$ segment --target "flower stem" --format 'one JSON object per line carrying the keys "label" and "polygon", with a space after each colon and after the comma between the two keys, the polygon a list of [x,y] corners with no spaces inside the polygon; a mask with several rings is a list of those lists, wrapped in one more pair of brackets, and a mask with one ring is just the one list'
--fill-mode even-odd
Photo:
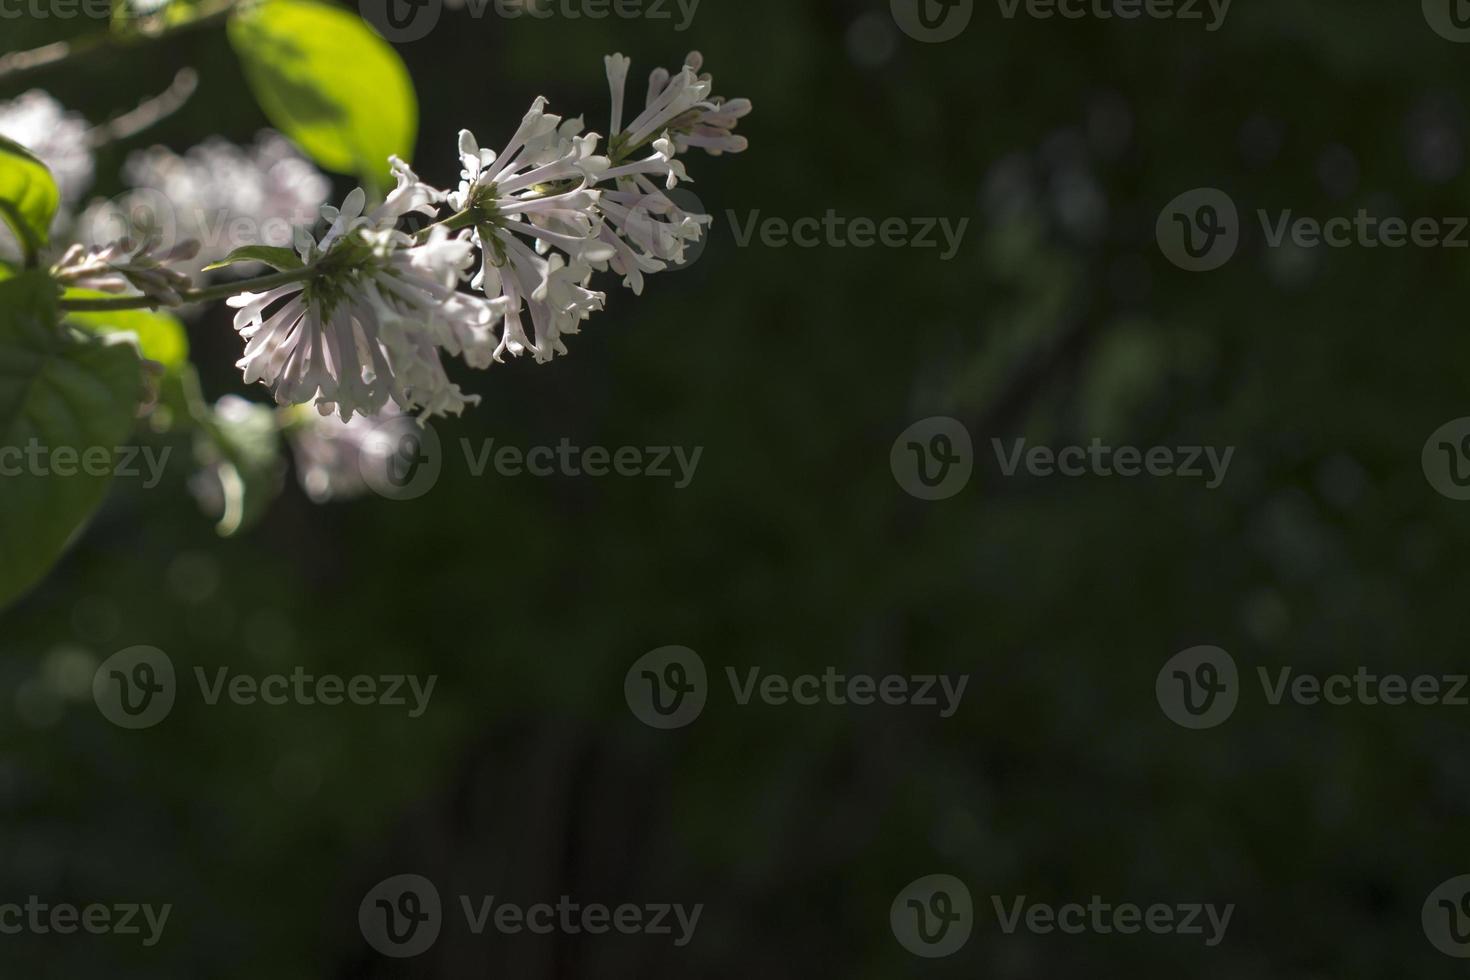
{"label": "flower stem", "polygon": [[[260,291],[307,280],[317,274],[314,268],[299,269],[197,289],[187,290],[180,294],[185,304],[224,299],[246,292]],[[161,305],[157,300],[146,296],[124,296],[113,298],[97,299],[63,298],[60,302],[60,309],[70,312],[104,312],[137,309],[156,309]]]}
{"label": "flower stem", "polygon": [[421,229],[415,233],[415,240],[420,243],[427,241],[435,228],[443,228],[447,231],[452,232],[464,229],[480,223],[481,217],[473,206],[467,209],[435,222]]}
{"label": "flower stem", "polygon": [[105,50],[128,47],[133,44],[156,41],[185,31],[204,28],[223,22],[233,11],[241,0],[216,0],[199,7],[199,13],[187,20],[161,26],[145,23],[138,31],[130,33],[101,32],[84,35],[73,40],[57,42],[30,50],[13,52],[0,56],[0,84],[10,83],[37,72],[57,66],[65,66],[90,54]]}

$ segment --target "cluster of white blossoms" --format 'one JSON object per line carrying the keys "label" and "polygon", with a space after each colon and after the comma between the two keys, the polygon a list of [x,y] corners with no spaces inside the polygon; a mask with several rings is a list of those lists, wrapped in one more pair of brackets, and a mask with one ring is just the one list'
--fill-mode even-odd
{"label": "cluster of white blossoms", "polygon": [[[85,201],[96,177],[95,150],[110,138],[45,92],[35,89],[0,104],[0,135],[27,148],[48,167],[56,182],[61,199],[50,232],[59,253],[79,244],[96,254],[116,251],[121,243],[151,240],[178,255],[186,254],[187,243],[196,243],[199,264],[216,263],[241,244],[291,245],[294,227],[313,221],[330,194],[331,181],[277,132],[263,129],[250,146],[239,146],[215,137],[178,154],[159,145],[129,154],[121,175],[130,188],[114,199]],[[14,261],[21,257],[12,237],[0,234],[0,259]]]}
{"label": "cluster of white blossoms", "polygon": [[443,195],[424,184],[396,157],[391,163],[398,185],[381,206],[364,215],[366,195],[360,188],[349,195],[341,209],[323,208],[330,227],[319,241],[303,234],[297,248],[309,275],[262,293],[245,292],[227,301],[238,310],[234,325],[247,342],[240,366],[248,383],[261,381],[271,386],[280,405],[314,402],[323,416],[335,412],[345,421],[355,414],[374,415],[391,402],[400,407],[414,406],[426,414],[458,413],[477,397],[465,395],[447,378],[439,352],[462,356],[472,365],[487,365],[494,349],[492,304],[455,289],[473,263],[472,245],[439,226],[418,237],[398,229],[399,222],[411,212],[431,216]]}
{"label": "cluster of white blossoms", "polygon": [[[537,98],[500,151],[482,148],[470,131],[459,133],[460,183],[452,193],[426,185],[400,160],[391,161],[397,186],[382,206],[364,215],[365,194],[355,190],[340,209],[322,209],[329,228],[320,240],[298,235],[298,252],[304,267],[278,288],[234,297],[236,327],[248,343],[241,362],[247,382],[264,381],[281,405],[314,404],[322,416],[336,414],[342,421],[395,409],[427,416],[458,412],[479,398],[465,395],[446,376],[441,355],[457,356],[476,369],[529,352],[541,363],[567,351],[563,339],[605,304],[605,294],[590,287],[595,272],[612,270],[630,289],[641,293],[645,276],[684,262],[686,248],[700,239],[712,218],[685,211],[665,193],[689,178],[679,155],[697,147],[715,155],[745,150],[747,141],[731,131],[752,108],[748,100],[717,100],[696,52],[678,72],[653,71],[644,110],[623,125],[628,59],[616,54],[605,59],[613,99],[609,137],[584,132],[583,121],[549,114],[545,98]],[[445,204],[452,212],[413,233],[399,226],[413,214],[435,219]]]}
{"label": "cluster of white blossoms", "polygon": [[332,189],[329,180],[277,132],[266,130],[259,133],[251,146],[241,146],[214,137],[179,154],[158,145],[129,155],[122,174],[132,189],[113,199],[91,203],[78,222],[78,235],[85,244],[103,244],[123,235],[139,236],[153,230],[167,242],[198,241],[201,265],[221,261],[237,246],[249,243],[281,247],[293,244],[293,228],[313,222]]}

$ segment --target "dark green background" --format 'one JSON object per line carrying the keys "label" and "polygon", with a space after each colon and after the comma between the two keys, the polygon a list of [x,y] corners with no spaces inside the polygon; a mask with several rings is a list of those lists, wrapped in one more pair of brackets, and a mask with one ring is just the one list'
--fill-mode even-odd
{"label": "dark green background", "polygon": [[[1470,50],[1434,34],[1415,3],[1238,1],[1217,34],[1197,23],[1006,20],[985,0],[961,39],[931,46],[899,34],[882,2],[704,0],[688,33],[663,22],[509,21],[450,13],[428,39],[401,46],[423,103],[417,169],[440,185],[456,180],[459,127],[499,145],[535,94],[605,130],[604,52],[631,54],[638,102],[647,70],[700,47],[723,95],[753,98],[746,155],[689,161],[695,190],[718,218],[708,250],[690,270],[653,277],[641,299],[608,283],[609,304],[549,367],[523,361],[460,377],[484,404],[436,427],[447,448],[444,477],[426,498],[315,507],[292,485],[254,532],[221,541],[187,496],[178,467],[158,491],[123,483],[63,565],[0,622],[0,898],[173,902],[165,942],[150,952],[125,939],[4,938],[0,974],[75,977],[988,977],[1400,978],[1462,975],[1422,934],[1419,907],[1434,886],[1470,869],[1464,829],[1470,790],[1465,708],[1266,707],[1254,670],[1465,672],[1468,507],[1435,494],[1419,466],[1425,438],[1469,410],[1464,250],[1269,250],[1253,232],[1224,270],[1195,276],[1169,266],[1152,239],[1159,208],[1185,189],[1220,186],[1241,205],[1315,216],[1470,214],[1464,158]],[[706,904],[695,941],[475,939],[454,928],[431,955],[402,966],[372,955],[356,930],[357,902],[378,879],[406,871],[433,877],[444,894]],[[379,710],[181,706],[158,729],[124,734],[98,716],[75,667],[137,643],[162,647],[180,667],[439,674],[426,718]],[[623,704],[623,672],[646,650],[689,645],[712,667],[971,674],[959,715],[883,708],[737,708],[722,685],[697,723],[674,734],[644,728]],[[211,132],[244,142],[263,124],[220,32],[109,55],[31,81],[96,120],[164,87],[180,65],[201,69],[203,89],[178,117],[99,161],[106,194],[126,151],[156,139],[182,149]],[[1187,937],[1001,935],[988,896],[1237,904],[1220,948]],[[1002,478],[988,440],[1023,435],[1036,442],[1236,446],[1228,481]],[[704,446],[693,486],[643,479],[470,479],[459,438],[514,444]],[[962,251],[737,247],[725,210],[792,218],[970,217]],[[938,413],[966,419],[978,445],[975,479],[956,499],[925,505],[903,494],[888,467],[889,444],[911,422]],[[1187,733],[1158,710],[1154,675],[1172,653],[1205,642],[1229,649],[1251,683],[1225,727]],[[910,880],[939,871],[965,879],[980,906],[976,935],[950,960],[917,960],[889,932],[888,904]],[[239,391],[237,339],[222,311],[190,326],[208,395]],[[3,47],[31,47],[75,25],[7,21]]]}

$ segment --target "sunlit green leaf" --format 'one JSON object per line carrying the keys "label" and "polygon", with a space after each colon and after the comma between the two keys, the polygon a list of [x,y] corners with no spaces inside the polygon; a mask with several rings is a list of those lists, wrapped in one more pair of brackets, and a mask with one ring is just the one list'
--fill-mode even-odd
{"label": "sunlit green leaf", "polygon": [[47,167],[24,147],[0,136],[0,217],[12,230],[28,254],[33,254],[47,243],[50,226],[59,205],[59,190]]}
{"label": "sunlit green leaf", "polygon": [[244,8],[230,20],[229,35],[258,103],[272,122],[326,169],[355,176],[376,187],[387,180],[389,155],[409,159],[416,139],[418,107],[410,76],[398,54],[357,15],[345,9],[309,0],[271,0]]}

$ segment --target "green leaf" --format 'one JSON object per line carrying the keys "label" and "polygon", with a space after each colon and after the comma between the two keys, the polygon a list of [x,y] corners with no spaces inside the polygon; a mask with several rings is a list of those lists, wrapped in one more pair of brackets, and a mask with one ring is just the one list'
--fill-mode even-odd
{"label": "green leaf", "polygon": [[136,352],[129,344],[109,343],[105,338],[76,335],[59,329],[55,287],[43,273],[27,273],[0,283],[0,606],[10,602],[44,575],[101,502],[111,478],[116,449],[128,439],[143,391],[142,369]]}
{"label": "green leaf", "polygon": [[[136,335],[139,347],[144,357],[162,364],[170,375],[175,375],[188,362],[189,344],[186,330],[181,321],[168,312],[141,310],[126,310],[102,312],[69,312],[66,317],[68,322],[101,334],[130,333]],[[65,295],[69,298],[106,298],[108,294],[89,290],[69,290]]]}
{"label": "green leaf", "polygon": [[28,256],[33,255],[47,243],[51,224],[59,205],[59,190],[47,167],[24,147],[0,136],[0,217],[14,232]]}
{"label": "green leaf", "polygon": [[409,73],[395,50],[354,13],[313,0],[268,0],[256,6],[245,6],[230,19],[229,35],[255,96],[268,118],[325,169],[356,176],[373,189],[386,184],[390,154],[409,160],[416,138],[419,108]]}
{"label": "green leaf", "polygon": [[257,262],[266,264],[278,271],[293,271],[305,268],[304,263],[295,251],[288,248],[257,245],[237,248],[223,259],[205,267],[203,271],[212,271],[240,263]]}

